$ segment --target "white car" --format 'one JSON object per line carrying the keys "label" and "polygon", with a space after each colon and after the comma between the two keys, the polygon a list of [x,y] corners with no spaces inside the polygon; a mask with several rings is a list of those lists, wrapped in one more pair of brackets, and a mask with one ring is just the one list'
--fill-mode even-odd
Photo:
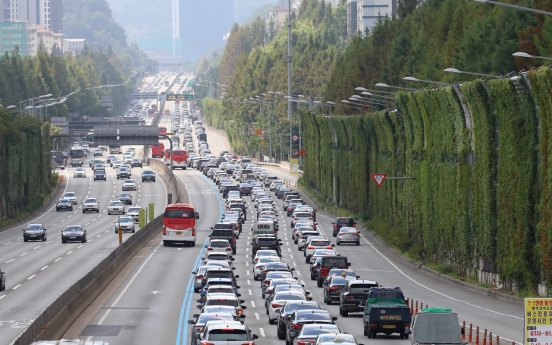
{"label": "white car", "polygon": [[261,276],[264,269],[266,263],[273,262],[281,262],[281,258],[277,256],[260,256],[254,266],[254,280],[259,280]]}
{"label": "white car", "polygon": [[224,253],[228,255],[230,257],[232,257],[232,249],[227,239],[212,239],[208,245],[206,247],[208,252],[211,253]]}
{"label": "white car", "polygon": [[138,222],[139,220],[139,212],[141,208],[137,206],[131,206],[133,207],[129,207],[126,213],[127,216],[131,217],[134,221],[134,222]]}
{"label": "white car", "polygon": [[273,325],[278,318],[280,314],[279,312],[281,307],[288,301],[302,301],[300,300],[306,301],[307,299],[305,295],[304,291],[298,291],[290,290],[288,291],[283,291],[276,293],[272,299],[267,303],[267,309],[269,317],[269,323]]}
{"label": "white car", "polygon": [[274,180],[270,185],[269,187],[270,191],[275,191],[277,186],[279,185],[283,185],[284,183],[282,181],[278,180]]}
{"label": "white car", "polygon": [[124,217],[119,217],[117,221],[113,222],[115,223],[114,227],[115,233],[118,233],[120,227],[123,232],[125,231],[129,231],[133,233],[135,233],[135,225],[133,219],[130,217],[126,216]]}
{"label": "white car", "polygon": [[86,178],[86,173],[84,169],[80,167],[79,167],[75,169],[74,174],[74,178],[80,178],[78,177]]}
{"label": "white car", "polygon": [[107,208],[108,214],[108,215],[115,214],[124,214],[125,212],[125,208],[124,204],[120,201],[116,200],[118,201],[110,201],[110,202]]}
{"label": "white car", "polygon": [[310,259],[316,249],[332,249],[333,247],[330,241],[327,239],[321,236],[312,236],[307,238],[304,249],[304,255],[306,259],[306,263],[310,263]]}
{"label": "white car", "polygon": [[120,160],[116,160],[111,162],[112,163],[112,167],[115,169],[118,169],[121,165],[122,164]]}
{"label": "white car", "polygon": [[128,179],[124,181],[123,180],[122,189],[123,191],[134,190],[138,189],[137,188],[136,182],[134,180]]}
{"label": "white car", "polygon": [[303,250],[304,246],[306,243],[308,238],[314,236],[321,236],[317,229],[312,229],[312,231],[304,231],[300,233],[300,236],[297,236],[297,241],[298,249],[299,251]]}
{"label": "white car", "polygon": [[82,209],[82,213],[86,213],[86,211],[94,211],[97,213],[99,213],[99,202],[94,198],[86,198],[83,203]]}
{"label": "white car", "polygon": [[63,198],[70,201],[73,205],[77,204],[77,197],[75,193],[73,192],[67,192],[63,194],[62,198]]}

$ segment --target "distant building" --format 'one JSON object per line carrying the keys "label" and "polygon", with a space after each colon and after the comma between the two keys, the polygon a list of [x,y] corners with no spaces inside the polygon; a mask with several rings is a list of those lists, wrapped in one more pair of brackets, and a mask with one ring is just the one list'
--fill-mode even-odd
{"label": "distant building", "polygon": [[272,24],[274,25],[274,29],[278,30],[286,26],[287,25],[288,7],[289,6],[277,6],[269,13],[269,17],[266,21],[267,24]]}
{"label": "distant building", "polygon": [[28,44],[27,23],[25,22],[0,22],[0,55],[3,55],[7,52],[11,52],[18,46],[20,55],[26,55],[27,53]]}
{"label": "distant building", "polygon": [[63,39],[63,53],[66,54],[70,53],[74,55],[76,55],[80,54],[86,45],[86,39]]}
{"label": "distant building", "polygon": [[45,29],[58,33],[62,32],[62,0],[1,0],[3,3],[3,18],[4,22],[27,21],[29,26],[39,25],[43,25]]}
{"label": "distant building", "polygon": [[[173,0],[178,2],[178,4],[173,4],[172,8],[179,11],[172,14],[176,16],[173,20],[173,39],[177,40],[174,45],[173,55],[179,55],[185,60],[196,60],[218,48],[223,47],[226,43],[224,37],[231,31],[234,21],[234,0]],[[175,32],[175,28],[179,29],[178,34]]]}
{"label": "distant building", "polygon": [[55,33],[50,30],[45,29],[43,25],[35,25],[27,28],[28,34],[28,53],[33,56],[37,54],[37,53],[41,47],[49,53],[53,52],[55,46],[61,52],[63,48],[63,35],[60,33]]}
{"label": "distant building", "polygon": [[366,28],[370,29],[374,27],[379,17],[383,17],[387,16],[391,18],[396,17],[397,13],[397,0],[357,0],[357,31],[361,31],[364,35]]}
{"label": "distant building", "polygon": [[357,20],[357,0],[347,0],[347,37],[350,38],[356,34],[358,29]]}

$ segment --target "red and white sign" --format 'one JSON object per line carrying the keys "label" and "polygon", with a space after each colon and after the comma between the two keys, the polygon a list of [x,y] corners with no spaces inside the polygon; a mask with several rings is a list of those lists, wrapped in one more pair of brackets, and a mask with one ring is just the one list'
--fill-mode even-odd
{"label": "red and white sign", "polygon": [[299,136],[297,134],[293,134],[292,136],[292,140],[295,142],[299,140]]}
{"label": "red and white sign", "polygon": [[299,156],[299,150],[297,149],[292,149],[292,156],[295,157]]}
{"label": "red and white sign", "polygon": [[372,177],[376,184],[378,188],[382,185],[387,175],[385,174],[371,174]]}

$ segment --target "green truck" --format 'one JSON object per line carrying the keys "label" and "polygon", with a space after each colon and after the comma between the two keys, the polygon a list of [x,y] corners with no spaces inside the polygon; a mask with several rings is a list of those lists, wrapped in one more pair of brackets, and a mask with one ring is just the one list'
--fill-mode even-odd
{"label": "green truck", "polygon": [[373,287],[368,293],[364,309],[363,321],[364,329],[364,335],[370,338],[376,338],[378,333],[382,333],[389,335],[398,333],[400,337],[406,339],[410,333],[411,321],[410,309],[401,290],[397,287],[393,288],[385,287]]}

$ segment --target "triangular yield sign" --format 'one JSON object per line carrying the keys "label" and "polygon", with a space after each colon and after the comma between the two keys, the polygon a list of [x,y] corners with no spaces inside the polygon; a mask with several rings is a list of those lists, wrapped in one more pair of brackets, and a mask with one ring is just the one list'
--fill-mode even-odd
{"label": "triangular yield sign", "polygon": [[371,175],[375,182],[378,188],[382,185],[387,175],[385,174],[371,174]]}
{"label": "triangular yield sign", "polygon": [[299,156],[306,156],[307,154],[305,150],[303,149],[305,148],[301,148],[301,150],[299,152]]}

